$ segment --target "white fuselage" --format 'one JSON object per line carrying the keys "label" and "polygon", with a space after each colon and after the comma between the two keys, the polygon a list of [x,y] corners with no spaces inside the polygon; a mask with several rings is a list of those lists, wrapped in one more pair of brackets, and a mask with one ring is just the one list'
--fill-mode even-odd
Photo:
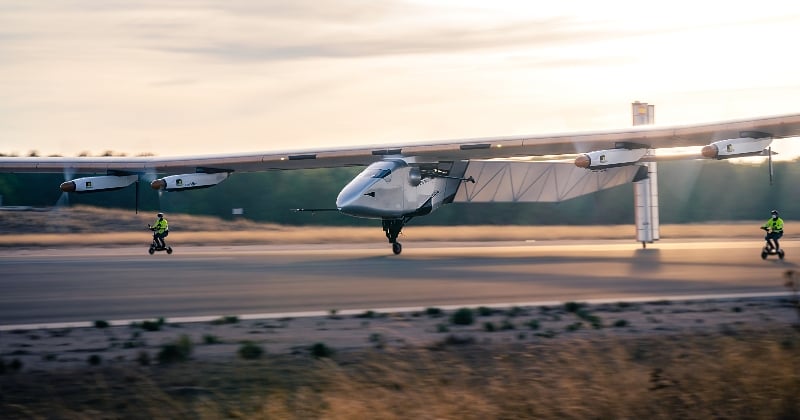
{"label": "white fuselage", "polygon": [[342,189],[336,200],[336,206],[342,213],[352,216],[365,218],[394,219],[427,214],[451,200],[458,186],[459,181],[447,178],[419,176],[419,168],[411,166],[402,159],[387,159],[370,165]]}

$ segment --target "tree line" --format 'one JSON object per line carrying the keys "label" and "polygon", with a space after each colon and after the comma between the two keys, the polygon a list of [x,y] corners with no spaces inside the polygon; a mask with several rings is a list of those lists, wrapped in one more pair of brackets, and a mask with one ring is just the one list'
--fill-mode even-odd
{"label": "tree line", "polygon": [[[374,225],[375,222],[343,216],[335,212],[302,213],[292,212],[292,208],[334,208],[336,197],[341,188],[363,168],[334,168],[324,169],[251,173],[235,173],[225,182],[207,189],[168,193],[153,191],[145,181],[141,183],[139,194],[139,211],[158,211],[216,216],[226,219],[241,217],[261,222],[297,225]],[[676,161],[660,163],[658,169],[660,223],[680,223],[766,219],[773,208],[779,209],[784,217],[789,219],[800,211],[800,206],[794,196],[796,189],[792,180],[800,178],[800,166],[795,162],[781,162],[774,165],[774,183],[770,186],[767,165],[731,164],[724,161]],[[413,223],[439,225],[490,224],[553,225],[630,224],[634,222],[633,188],[630,184],[559,203],[460,203],[448,205],[426,217],[417,218]],[[64,180],[60,174],[0,174],[0,195],[5,206],[52,206],[64,198],[58,187]],[[116,191],[68,195],[69,205],[77,204],[129,209],[133,211],[135,204],[135,186]],[[245,213],[240,216],[231,214],[233,208],[241,208]]]}

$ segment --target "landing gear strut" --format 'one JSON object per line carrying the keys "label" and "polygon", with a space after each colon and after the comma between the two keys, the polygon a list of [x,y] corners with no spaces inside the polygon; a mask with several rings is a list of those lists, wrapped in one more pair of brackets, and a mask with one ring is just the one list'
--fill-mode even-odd
{"label": "landing gear strut", "polygon": [[400,234],[403,227],[411,218],[410,217],[406,217],[402,219],[384,219],[382,222],[382,226],[387,238],[392,245],[392,250],[395,255],[399,255],[402,251],[402,245],[396,240]]}

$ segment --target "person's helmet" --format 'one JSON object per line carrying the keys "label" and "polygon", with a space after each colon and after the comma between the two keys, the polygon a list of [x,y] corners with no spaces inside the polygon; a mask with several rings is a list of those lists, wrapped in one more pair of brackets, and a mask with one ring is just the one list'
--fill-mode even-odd
{"label": "person's helmet", "polygon": [[777,210],[773,210],[772,209],[771,214],[776,216],[778,215],[778,211]]}
{"label": "person's helmet", "polygon": [[165,215],[163,213],[159,212],[157,215],[157,217],[161,218]]}

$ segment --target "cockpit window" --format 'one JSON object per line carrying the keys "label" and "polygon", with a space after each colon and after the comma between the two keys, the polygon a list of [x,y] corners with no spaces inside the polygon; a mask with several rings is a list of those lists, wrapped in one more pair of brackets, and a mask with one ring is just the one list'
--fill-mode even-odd
{"label": "cockpit window", "polygon": [[387,177],[391,174],[391,169],[367,169],[360,174],[360,176],[379,179],[383,179]]}

